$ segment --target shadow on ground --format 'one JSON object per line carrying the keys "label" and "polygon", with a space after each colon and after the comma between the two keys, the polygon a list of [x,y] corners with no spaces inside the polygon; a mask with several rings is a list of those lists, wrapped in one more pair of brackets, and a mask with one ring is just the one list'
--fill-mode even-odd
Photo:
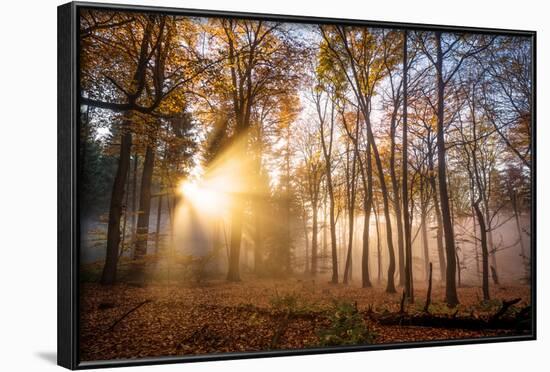
{"label": "shadow on ground", "polygon": [[36,355],[40,358],[48,362],[53,364],[57,364],[57,353],[54,351],[48,351],[44,352],[38,352],[34,355]]}

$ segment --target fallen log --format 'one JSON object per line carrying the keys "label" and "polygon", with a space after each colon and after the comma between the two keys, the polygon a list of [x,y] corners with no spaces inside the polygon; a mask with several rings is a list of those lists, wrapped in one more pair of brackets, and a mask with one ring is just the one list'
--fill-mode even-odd
{"label": "fallen log", "polygon": [[471,316],[459,316],[457,311],[451,315],[438,315],[427,313],[408,314],[400,312],[396,312],[381,314],[372,313],[367,316],[382,325],[421,326],[421,327],[440,328],[462,329],[477,330],[496,329],[509,330],[530,330],[531,324],[531,307],[527,306],[513,316],[509,317],[504,316],[508,311],[512,305],[517,304],[522,299],[516,299],[508,301],[503,301],[502,307],[493,315],[485,318]]}
{"label": "fallen log", "polygon": [[509,301],[503,301],[502,307],[501,308],[498,312],[494,314],[490,321],[494,322],[501,318],[508,310],[511,306],[521,301],[521,298],[517,298]]}

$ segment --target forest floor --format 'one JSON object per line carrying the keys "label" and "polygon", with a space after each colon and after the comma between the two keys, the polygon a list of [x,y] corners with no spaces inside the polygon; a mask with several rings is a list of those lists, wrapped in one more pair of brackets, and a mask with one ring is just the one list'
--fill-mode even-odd
{"label": "forest floor", "polygon": [[[244,277],[242,282],[230,283],[220,280],[191,285],[172,283],[150,283],[144,286],[120,284],[108,288],[88,282],[81,285],[80,319],[80,359],[84,361],[137,358],[161,356],[250,351],[263,351],[277,349],[299,349],[326,345],[346,327],[344,337],[351,336],[348,340],[338,339],[340,344],[367,343],[375,344],[485,337],[519,334],[517,330],[457,329],[394,325],[382,325],[372,314],[399,313],[401,304],[401,293],[387,294],[382,286],[364,289],[356,285],[332,285],[320,280],[270,280]],[[434,284],[430,314],[453,317],[461,315],[483,319],[489,317],[500,309],[503,301],[521,297],[521,301],[512,307],[515,311],[530,304],[530,288],[526,286],[494,286],[491,292],[493,300],[482,303],[480,289],[476,287],[458,288],[460,306],[450,310],[444,303],[444,288]],[[422,313],[426,296],[426,288],[415,288],[415,303],[404,305],[406,314]]]}

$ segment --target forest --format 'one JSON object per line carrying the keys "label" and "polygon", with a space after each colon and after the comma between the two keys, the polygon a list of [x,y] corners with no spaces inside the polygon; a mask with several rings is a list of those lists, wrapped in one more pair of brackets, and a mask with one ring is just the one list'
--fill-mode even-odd
{"label": "forest", "polygon": [[223,18],[89,9],[79,10],[79,97],[78,192],[80,243],[80,360],[99,360],[244,351],[258,351],[523,335],[533,332],[531,316],[532,80],[532,38],[504,33],[473,33],[336,24],[293,23],[247,18]]}

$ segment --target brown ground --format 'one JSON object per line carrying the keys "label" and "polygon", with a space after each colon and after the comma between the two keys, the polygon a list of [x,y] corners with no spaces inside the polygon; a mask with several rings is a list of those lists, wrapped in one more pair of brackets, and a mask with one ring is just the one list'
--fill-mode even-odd
{"label": "brown ground", "polygon": [[[489,330],[480,331],[418,327],[392,326],[381,326],[366,314],[369,308],[378,313],[398,311],[401,295],[397,294],[387,295],[382,288],[363,289],[353,286],[336,286],[318,282],[293,280],[282,281],[250,279],[240,283],[230,284],[223,281],[213,281],[194,287],[177,284],[151,284],[145,287],[131,286],[122,284],[109,288],[89,283],[81,284],[81,326],[81,361],[135,358],[158,356],[278,349],[292,349],[319,346],[318,331],[330,323],[327,317],[337,299],[355,302],[368,327],[376,335],[374,343],[395,343],[407,341],[437,340],[505,335],[513,332]],[[495,300],[485,304],[480,303],[481,291],[477,288],[459,288],[459,295],[461,304],[458,308],[459,315],[475,314],[482,317],[496,312],[500,306],[500,302]],[[522,307],[530,303],[530,290],[528,286],[519,287],[503,286],[492,290],[492,298],[499,299],[523,298],[517,307]],[[433,293],[431,312],[435,314],[454,314],[455,310],[448,309],[443,303],[443,288],[435,286]],[[300,314],[289,319],[287,324],[282,318],[286,308],[276,300],[293,298],[296,302],[292,309]],[[412,313],[422,310],[425,299],[425,288],[416,288],[416,303],[407,306],[407,312]],[[150,300],[128,315],[113,327],[114,323],[130,310],[145,300]]]}

